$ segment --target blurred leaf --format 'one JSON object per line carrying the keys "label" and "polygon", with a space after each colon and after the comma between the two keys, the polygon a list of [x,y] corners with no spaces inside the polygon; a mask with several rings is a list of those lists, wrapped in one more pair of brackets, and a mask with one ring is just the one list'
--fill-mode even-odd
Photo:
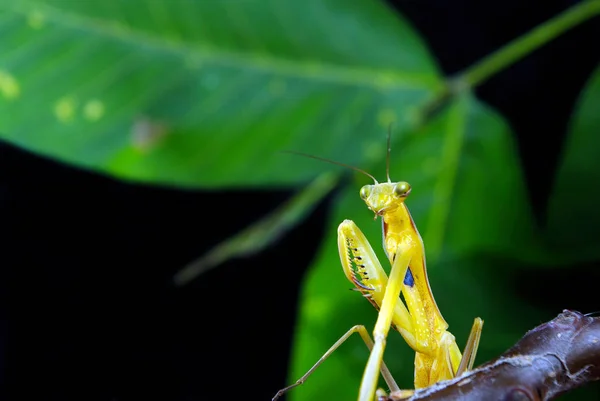
{"label": "blurred leaf", "polygon": [[178,272],[174,278],[175,285],[183,286],[205,272],[234,257],[248,256],[261,251],[272,244],[305,217],[337,184],[338,176],[332,173],[324,173],[286,202],[264,217],[218,245],[206,254],[193,261]]}
{"label": "blurred leaf", "polygon": [[[429,265],[429,276],[438,305],[448,321],[460,347],[464,346],[474,318],[479,316],[486,320],[478,362],[498,355],[523,334],[535,318],[532,310],[511,296],[510,267],[504,264],[505,258],[529,248],[535,233],[511,133],[506,123],[494,112],[468,94],[458,99],[423,132],[406,136],[401,148],[394,151],[392,176],[410,182],[414,188],[407,202],[424,239]],[[358,196],[358,186],[346,190],[341,196],[317,261],[305,283],[291,381],[300,376],[352,325],[364,323],[371,332],[377,314],[369,303],[353,292],[341,270],[336,243],[336,227],[344,218],[351,218],[359,225],[373,246],[384,266],[388,264],[381,248],[381,223],[375,221]],[[353,399],[356,395],[368,354],[364,345],[358,336],[344,345],[301,387],[292,391],[291,400],[332,399]],[[390,334],[385,360],[402,388],[413,388],[414,354],[396,332]]]}
{"label": "blurred leaf", "polygon": [[547,235],[549,243],[561,259],[580,262],[597,259],[600,255],[598,244],[600,240],[600,214],[598,210],[600,202],[600,66],[591,76],[576,105],[566,143],[563,149],[562,161],[557,176],[548,209]]}
{"label": "blurred leaf", "polygon": [[359,164],[370,156],[371,145],[381,143],[378,137],[364,134],[383,131],[392,119],[400,126],[420,102],[441,85],[437,71],[419,38],[405,21],[378,1],[310,0],[301,2],[289,0],[207,1],[168,0],[123,0],[119,1],[24,0],[0,4],[0,106],[0,135],[13,143],[47,155],[124,178],[181,185],[218,187],[300,183],[322,171],[322,165],[306,163],[306,168],[284,168],[290,160],[277,154],[280,149],[293,149]]}

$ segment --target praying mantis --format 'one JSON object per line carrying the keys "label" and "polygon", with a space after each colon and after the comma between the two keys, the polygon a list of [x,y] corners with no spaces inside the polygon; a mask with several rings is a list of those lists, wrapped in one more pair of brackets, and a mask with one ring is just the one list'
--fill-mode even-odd
{"label": "praying mantis", "polygon": [[383,395],[383,390],[376,391],[380,371],[389,388],[398,398],[409,398],[415,390],[404,390],[400,391],[391,374],[383,361],[383,356],[390,327],[396,329],[415,352],[414,388],[418,389],[459,376],[473,367],[483,325],[483,319],[475,318],[464,352],[461,354],[454,337],[447,329],[448,325],[442,316],[436,303],[429,284],[426,267],[424,244],[405,202],[412,189],[409,183],[402,181],[392,183],[389,173],[391,128],[387,135],[386,182],[379,183],[372,175],[358,168],[318,157],[297,152],[291,152],[356,170],[370,177],[374,183],[360,188],[360,196],[375,217],[382,217],[383,246],[391,267],[389,278],[383,269],[369,242],[355,223],[345,219],[338,227],[338,249],[343,270],[347,278],[364,297],[368,299],[379,312],[373,332],[374,342],[363,325],[354,326],[343,335],[315,364],[308,372],[293,384],[280,390],[274,397],[273,401],[289,390],[303,383],[323,361],[354,333],[358,333],[371,351],[362,378],[358,397],[358,401],[372,401],[376,394]]}

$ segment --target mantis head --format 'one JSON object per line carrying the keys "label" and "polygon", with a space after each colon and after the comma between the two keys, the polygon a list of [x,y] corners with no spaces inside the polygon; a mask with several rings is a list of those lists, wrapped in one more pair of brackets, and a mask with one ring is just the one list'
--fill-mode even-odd
{"label": "mantis head", "polygon": [[360,191],[360,196],[365,202],[368,208],[375,213],[375,217],[383,215],[384,213],[393,211],[404,201],[411,191],[411,187],[409,183],[402,181],[394,183],[390,182],[382,183],[378,183],[363,186]]}

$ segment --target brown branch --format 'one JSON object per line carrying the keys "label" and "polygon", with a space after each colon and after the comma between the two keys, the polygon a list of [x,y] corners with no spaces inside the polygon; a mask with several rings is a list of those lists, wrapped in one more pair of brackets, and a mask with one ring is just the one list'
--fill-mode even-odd
{"label": "brown branch", "polygon": [[379,397],[380,401],[393,401],[404,400],[416,401],[453,400],[457,401],[486,400],[503,400],[526,401],[551,400],[564,393],[592,381],[600,379],[600,317],[590,317],[575,311],[565,310],[554,319],[535,328],[527,333],[512,347],[499,357],[459,377],[417,390],[409,399],[393,393],[386,397]]}

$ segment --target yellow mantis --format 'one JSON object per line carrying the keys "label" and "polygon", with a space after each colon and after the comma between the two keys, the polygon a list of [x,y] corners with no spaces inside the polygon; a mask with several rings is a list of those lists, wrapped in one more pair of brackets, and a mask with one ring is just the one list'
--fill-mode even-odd
{"label": "yellow mantis", "polygon": [[374,342],[363,325],[354,326],[335,343],[304,376],[295,383],[279,391],[273,399],[279,398],[282,394],[304,382],[324,360],[328,357],[352,334],[358,332],[371,351],[362,379],[358,397],[358,401],[372,401],[375,396],[380,371],[390,390],[395,391],[399,397],[410,397],[415,390],[404,390],[400,392],[391,374],[383,362],[383,355],[390,326],[396,329],[415,352],[414,389],[426,387],[437,382],[459,376],[473,367],[484,321],[479,318],[475,319],[463,355],[459,349],[453,335],[447,331],[448,325],[442,316],[432,294],[427,275],[423,241],[405,203],[412,187],[406,182],[392,182],[389,177],[390,133],[388,131],[387,146],[387,182],[380,183],[370,174],[358,168],[310,155],[302,155],[354,169],[370,177],[375,184],[362,186],[360,196],[376,217],[382,217],[383,246],[391,267],[389,278],[383,269],[367,239],[355,223],[346,219],[338,226],[338,249],[344,273],[360,293],[370,301],[379,312],[373,333]]}

